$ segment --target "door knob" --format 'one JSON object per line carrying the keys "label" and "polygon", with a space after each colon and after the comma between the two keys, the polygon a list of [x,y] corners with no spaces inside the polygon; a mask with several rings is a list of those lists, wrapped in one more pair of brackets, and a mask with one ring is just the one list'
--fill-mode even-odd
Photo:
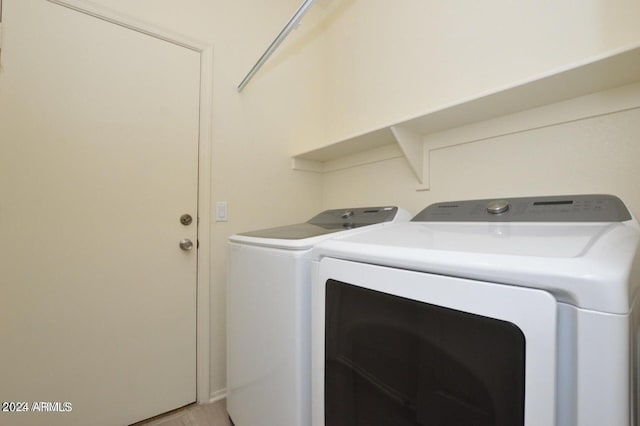
{"label": "door knob", "polygon": [[192,250],[193,246],[193,242],[189,239],[183,239],[179,242],[179,246],[182,250],[187,251]]}

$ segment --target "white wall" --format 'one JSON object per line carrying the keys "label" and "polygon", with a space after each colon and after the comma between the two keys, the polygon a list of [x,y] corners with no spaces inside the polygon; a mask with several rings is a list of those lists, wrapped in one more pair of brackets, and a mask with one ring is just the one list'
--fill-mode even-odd
{"label": "white wall", "polygon": [[[420,115],[425,112],[542,74],[640,40],[640,2],[633,0],[500,0],[472,1],[401,0],[392,2],[386,0],[344,0],[332,3],[337,10],[331,14],[327,32],[327,101],[330,106],[327,112],[328,143],[372,130]],[[308,140],[299,152],[314,148],[313,142]]]}
{"label": "white wall", "polygon": [[430,191],[415,191],[416,180],[405,159],[401,157],[324,174],[323,202],[326,208],[355,204],[361,205],[394,204],[404,207],[414,214],[433,202],[483,198],[588,193],[608,193],[617,195],[624,200],[636,216],[640,218],[640,145],[637,140],[640,133],[640,108],[629,110],[480,140],[430,151]]}
{"label": "white wall", "polygon": [[[328,48],[327,123],[331,123],[325,145],[417,116],[426,112],[556,70],[615,49],[640,42],[640,2],[624,0],[564,0],[560,1],[506,0],[440,2],[400,0],[390,5],[384,0],[354,1],[344,0],[341,11],[332,18],[327,30]],[[636,110],[502,136],[431,152],[430,191],[415,192],[416,181],[404,157],[326,173],[323,177],[323,208],[351,205],[398,204],[415,213],[430,203],[443,200],[486,197],[601,192],[617,194],[630,204],[636,215],[640,214],[640,152],[636,142],[640,131]],[[299,152],[322,146],[307,143]]]}

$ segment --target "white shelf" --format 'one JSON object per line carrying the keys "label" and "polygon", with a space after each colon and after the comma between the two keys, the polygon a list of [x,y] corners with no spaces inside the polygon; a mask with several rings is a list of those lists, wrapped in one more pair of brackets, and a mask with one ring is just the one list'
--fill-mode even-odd
{"label": "white shelf", "polygon": [[640,44],[618,50],[569,67],[545,74],[523,82],[486,93],[429,111],[416,117],[305,152],[293,156],[293,169],[321,172],[324,170],[324,163],[344,157],[397,143],[421,183],[423,183],[423,139],[427,135],[543,106],[552,104],[634,83],[640,82]]}

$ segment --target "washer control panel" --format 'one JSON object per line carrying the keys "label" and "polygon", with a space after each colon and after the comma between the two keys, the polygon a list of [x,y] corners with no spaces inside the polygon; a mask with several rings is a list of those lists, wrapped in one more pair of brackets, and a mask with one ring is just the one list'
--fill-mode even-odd
{"label": "washer control panel", "polygon": [[328,210],[321,212],[306,222],[290,225],[247,232],[238,235],[261,238],[282,239],[290,240],[307,238],[364,226],[394,221],[399,212],[398,207],[392,206],[384,206],[380,207],[372,207]]}
{"label": "washer control panel", "polygon": [[307,223],[327,228],[335,229],[357,227],[391,221],[394,219],[399,209],[394,206],[382,206],[380,207],[370,207],[327,210],[322,212],[310,219]]}
{"label": "washer control panel", "polygon": [[426,222],[430,221],[473,222],[483,221],[492,222],[621,222],[631,219],[631,214],[619,198],[611,195],[594,194],[592,195],[580,195],[494,199],[472,200],[438,203],[430,205],[419,213],[412,221],[419,221]]}

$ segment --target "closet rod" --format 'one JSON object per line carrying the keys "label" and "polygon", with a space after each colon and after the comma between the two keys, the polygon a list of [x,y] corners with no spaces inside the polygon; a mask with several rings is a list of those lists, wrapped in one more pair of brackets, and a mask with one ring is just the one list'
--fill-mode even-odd
{"label": "closet rod", "polygon": [[252,78],[278,47],[284,40],[287,36],[297,25],[304,15],[316,0],[305,0],[276,38],[262,55],[237,87],[238,92],[242,91]]}

